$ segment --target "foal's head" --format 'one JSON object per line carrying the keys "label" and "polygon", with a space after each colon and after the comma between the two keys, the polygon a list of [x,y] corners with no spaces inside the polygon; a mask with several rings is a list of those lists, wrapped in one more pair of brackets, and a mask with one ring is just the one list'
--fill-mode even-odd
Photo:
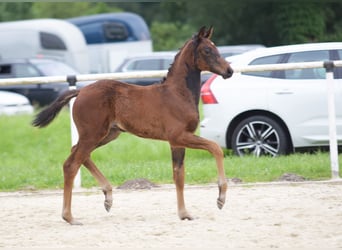
{"label": "foal's head", "polygon": [[233,73],[233,70],[225,59],[221,57],[214,43],[210,39],[213,32],[213,28],[211,26],[207,31],[205,27],[202,27],[196,35],[191,39],[194,44],[194,61],[195,65],[199,70],[204,71],[209,71],[221,75],[224,79],[231,77]]}

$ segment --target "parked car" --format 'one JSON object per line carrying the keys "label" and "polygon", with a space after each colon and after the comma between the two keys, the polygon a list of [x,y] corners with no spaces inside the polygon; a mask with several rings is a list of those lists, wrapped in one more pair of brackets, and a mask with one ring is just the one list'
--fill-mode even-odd
{"label": "parked car", "polygon": [[[265,46],[264,45],[254,44],[248,44],[246,45],[233,45],[221,46],[217,46],[217,48],[221,56],[221,57],[226,58],[232,56],[239,55],[248,51],[254,50],[260,48],[265,48]],[[201,75],[202,84],[208,80],[213,74],[209,72],[206,72]]]}
{"label": "parked car", "polygon": [[[238,73],[234,73],[231,78],[225,80],[221,77],[215,75],[202,86],[201,95],[203,106],[204,118],[201,122],[200,129],[201,136],[215,141],[224,148],[232,149],[238,156],[253,154],[257,156],[266,155],[276,156],[282,154],[287,154],[302,148],[323,147],[329,145],[327,94],[324,67],[314,69],[302,69]],[[226,60],[232,60],[232,67],[241,67],[251,65],[336,60],[342,60],[342,43],[313,43],[260,49],[232,57]],[[334,72],[337,130],[338,144],[342,146],[342,68],[335,68]]]}
{"label": "parked car", "polygon": [[260,48],[265,48],[265,46],[260,44],[247,44],[243,45],[235,45],[221,46],[217,46],[219,53],[220,51],[221,56],[225,58],[228,57],[244,53],[248,51],[254,50]]}
{"label": "parked car", "polygon": [[[176,51],[167,51],[163,52],[154,52],[148,53],[127,57],[119,67],[114,72],[125,72],[146,71],[150,71],[165,70],[169,69],[174,60],[174,58],[177,53]],[[122,80],[125,82],[140,85],[150,85],[161,81],[163,77],[153,77],[149,78],[134,78]]]}
{"label": "parked car", "polygon": [[0,115],[6,115],[27,114],[32,114],[33,112],[33,107],[25,96],[15,93],[4,91],[0,91]]}
{"label": "parked car", "polygon": [[[0,62],[0,79],[8,78],[29,77],[52,76],[75,75],[79,74],[77,71],[61,61],[46,59],[2,59]],[[50,103],[69,87],[67,82],[62,83],[39,84],[3,86],[0,86],[0,90],[4,90],[18,93],[27,97],[32,104],[37,104],[42,106]]]}

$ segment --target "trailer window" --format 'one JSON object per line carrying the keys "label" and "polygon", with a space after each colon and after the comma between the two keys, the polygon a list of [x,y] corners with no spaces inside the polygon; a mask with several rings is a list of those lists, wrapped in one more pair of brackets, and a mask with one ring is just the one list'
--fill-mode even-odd
{"label": "trailer window", "polygon": [[108,42],[125,41],[128,37],[128,32],[126,28],[123,24],[114,22],[107,22],[103,24],[104,33],[105,37]]}
{"label": "trailer window", "polygon": [[42,48],[46,49],[57,50],[67,50],[66,46],[63,40],[58,36],[57,35],[45,32],[40,32],[40,40]]}

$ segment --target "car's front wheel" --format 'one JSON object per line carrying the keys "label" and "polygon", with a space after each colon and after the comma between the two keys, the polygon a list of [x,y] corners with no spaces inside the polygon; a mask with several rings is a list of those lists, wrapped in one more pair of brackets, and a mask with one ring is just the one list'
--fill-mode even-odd
{"label": "car's front wheel", "polygon": [[241,121],[235,128],[232,135],[232,139],[231,146],[235,154],[242,156],[245,155],[254,155],[258,157],[264,155],[276,156],[282,154],[286,154],[288,150],[289,143],[287,139],[286,134],[284,130],[275,120],[265,116],[252,116]]}

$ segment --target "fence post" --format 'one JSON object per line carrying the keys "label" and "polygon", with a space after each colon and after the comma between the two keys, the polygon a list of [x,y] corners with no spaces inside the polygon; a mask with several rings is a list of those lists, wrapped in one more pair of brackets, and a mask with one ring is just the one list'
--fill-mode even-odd
{"label": "fence post", "polygon": [[[69,103],[70,117],[71,137],[71,145],[73,146],[77,144],[78,140],[78,133],[75,125],[74,122],[72,114],[72,110],[75,99],[75,97],[71,99]],[[76,89],[76,85],[77,79],[75,75],[70,75],[72,76],[67,76],[67,81],[69,84],[69,90],[74,90]],[[81,171],[79,168],[77,175],[75,176],[74,183],[74,187],[76,188],[80,188],[81,186]]]}
{"label": "fence post", "polygon": [[329,145],[330,153],[331,171],[332,179],[336,179],[339,178],[339,173],[338,150],[337,140],[336,123],[335,100],[334,88],[335,88],[333,79],[334,79],[333,75],[334,63],[333,61],[327,61],[323,63],[326,70],[327,89],[328,105],[329,128]]}

